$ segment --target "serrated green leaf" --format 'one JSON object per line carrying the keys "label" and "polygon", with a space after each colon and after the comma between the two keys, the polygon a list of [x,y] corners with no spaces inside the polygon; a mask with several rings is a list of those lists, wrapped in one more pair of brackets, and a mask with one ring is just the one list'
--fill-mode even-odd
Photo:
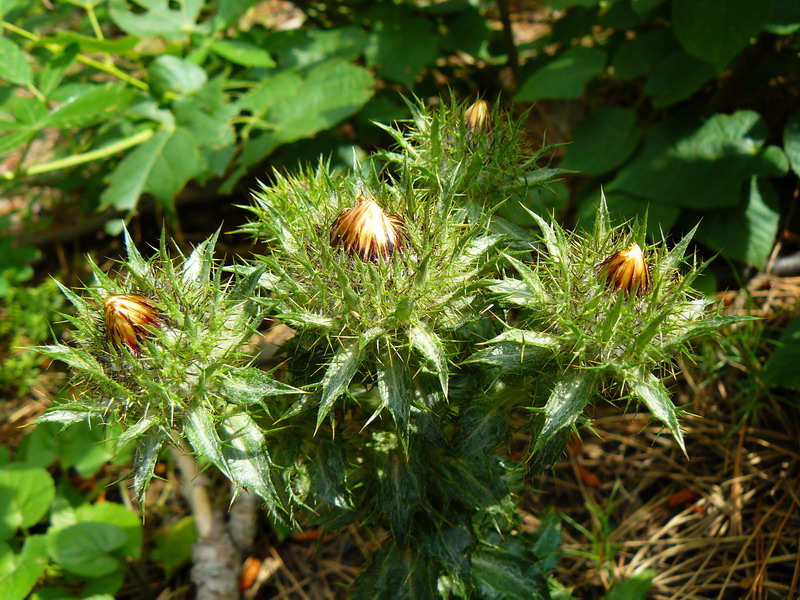
{"label": "serrated green leaf", "polygon": [[675,205],[699,210],[735,205],[740,199],[741,184],[753,176],[780,176],[788,166],[782,151],[779,156],[764,146],[767,130],[764,122],[757,113],[750,111],[738,111],[730,115],[722,114],[703,116],[693,112],[677,113],[649,129],[637,153],[605,188],[606,193],[619,192],[644,200],[667,205]]}
{"label": "serrated green leaf", "polygon": [[261,67],[270,68],[276,66],[275,62],[267,51],[261,47],[244,40],[232,39],[222,39],[214,42],[211,46],[211,50],[223,58],[233,63],[249,67]]}
{"label": "serrated green leaf", "polygon": [[670,28],[662,27],[652,31],[644,32],[637,32],[636,37],[626,40],[622,43],[613,59],[612,64],[616,75],[625,80],[630,80],[648,73],[660,58],[677,46],[676,42]]}
{"label": "serrated green leaf", "polygon": [[363,54],[368,41],[368,34],[359,27],[353,26],[345,26],[329,29],[296,29],[272,32],[266,41],[264,47],[271,52],[273,56],[279,57],[282,68],[287,69],[303,69],[333,59],[339,59],[350,62],[357,60]]}
{"label": "serrated green leaf", "polygon": [[176,94],[187,94],[198,91],[205,85],[207,78],[205,71],[199,66],[185,59],[169,55],[160,55],[149,65],[148,76],[153,90],[158,94],[163,94],[169,92]]}
{"label": "serrated green leaf", "polygon": [[23,130],[0,136],[0,155],[4,154],[26,143],[30,139],[37,135],[38,130],[34,128],[25,128]]}
{"label": "serrated green leaf", "polygon": [[500,549],[486,547],[472,555],[472,573],[475,584],[482,597],[488,600],[549,600],[549,596],[546,579],[543,573],[535,570],[535,564]]}
{"label": "serrated green leaf", "polygon": [[183,421],[185,433],[196,454],[213,462],[229,479],[233,480],[223,453],[223,445],[216,430],[212,417],[204,407],[196,407],[189,410]]}
{"label": "serrated green leaf", "polygon": [[478,398],[470,402],[456,422],[456,432],[453,438],[453,444],[461,455],[481,455],[488,450],[493,450],[506,439],[508,428],[507,415],[504,410],[486,398]]}
{"label": "serrated green leaf", "polygon": [[383,356],[378,368],[378,388],[381,399],[381,405],[377,412],[386,406],[392,416],[399,432],[404,438],[408,436],[409,418],[413,396],[412,384],[408,371],[408,367],[395,352],[389,349]]}
{"label": "serrated green leaf", "polygon": [[556,384],[541,414],[536,417],[541,418],[543,423],[540,432],[534,442],[533,449],[534,453],[545,445],[548,441],[559,433],[573,426],[594,394],[595,388],[595,374],[591,371],[572,369],[562,376]]}
{"label": "serrated green leaf", "polygon": [[323,440],[318,446],[317,451],[311,466],[312,490],[315,496],[321,500],[333,506],[344,509],[351,509],[351,499],[346,480],[348,469],[347,461],[341,444],[335,443],[329,440]]}
{"label": "serrated green leaf", "polygon": [[84,128],[109,119],[113,114],[127,108],[134,96],[134,92],[130,87],[121,82],[107,85],[95,85],[77,90],[75,94],[67,98],[54,110],[47,116],[43,124],[45,126],[65,129],[72,128]]}
{"label": "serrated green leaf", "polygon": [[408,333],[410,342],[417,352],[433,365],[436,374],[439,379],[440,384],[445,397],[448,395],[448,388],[449,370],[446,355],[445,357],[444,347],[438,336],[421,323],[418,322],[411,326]]}
{"label": "serrated green leaf", "polygon": [[69,45],[65,44],[66,47],[60,52],[51,56],[47,61],[43,63],[43,69],[38,74],[38,88],[43,95],[47,98],[59,86],[68,71],[74,63],[79,52],[79,48],[76,44]]}
{"label": "serrated green leaf", "polygon": [[487,364],[500,368],[503,373],[519,375],[533,374],[539,372],[548,360],[553,357],[559,346],[558,340],[550,336],[536,332],[517,329],[511,329],[484,343],[490,347],[476,352],[466,360],[463,364]]}
{"label": "serrated green leaf", "polygon": [[[254,120],[263,124],[264,133],[252,135],[245,143],[239,162],[244,166],[253,164],[265,158],[281,145],[309,137],[332,126],[357,112],[372,97],[374,81],[372,75],[364,68],[338,60],[331,60],[312,68],[304,79],[297,74],[284,72],[264,80],[259,86],[241,98],[237,104],[238,109],[252,111]],[[224,187],[228,188],[244,173],[240,171],[227,180]]]}
{"label": "serrated green leaf", "polygon": [[677,411],[665,387],[653,374],[640,371],[626,371],[625,376],[626,382],[630,387],[634,396],[647,406],[653,416],[664,424],[673,435],[682,450],[686,455],[685,445],[677,416]]}
{"label": "serrated green leaf", "polygon": [[361,358],[357,340],[340,349],[333,358],[326,371],[321,383],[322,391],[316,424],[317,430],[333,406],[334,402],[346,391],[360,364]]}
{"label": "serrated green leaf", "polygon": [[154,470],[158,459],[159,452],[167,438],[166,434],[159,430],[140,440],[134,455],[133,472],[133,488],[134,494],[141,506],[145,506],[145,501],[146,489],[154,474]]}
{"label": "serrated green leaf", "polygon": [[4,79],[15,84],[24,86],[32,84],[32,71],[27,59],[25,52],[16,44],[7,37],[0,37],[0,78]]}
{"label": "serrated green leaf", "polygon": [[161,130],[154,134],[150,139],[138,146],[121,161],[108,177],[107,181],[110,185],[101,196],[101,210],[111,207],[124,211],[129,211],[135,208],[139,198],[144,192],[152,193],[165,207],[169,208],[175,196],[191,178],[203,170],[202,159],[193,137],[186,129],[178,128],[174,130]]}
{"label": "serrated green leaf", "polygon": [[198,24],[197,19],[204,2],[200,0],[185,0],[175,9],[170,8],[168,0],[138,0],[137,5],[145,12],[134,12],[128,9],[126,0],[113,0],[110,4],[109,14],[114,22],[124,31],[133,35],[144,37],[162,36],[171,40],[179,40],[187,37],[192,34],[208,34],[210,29],[207,24]]}
{"label": "serrated green leaf", "polygon": [[15,557],[9,546],[0,543],[0,587],[7,600],[24,600],[35,586],[48,564],[47,543],[47,535],[31,535],[26,538],[21,552]]}
{"label": "serrated green leaf", "polygon": [[516,269],[522,280],[527,286],[533,297],[531,301],[541,303],[546,303],[550,301],[549,295],[546,290],[537,273],[522,262],[511,256],[506,255],[505,259]]}
{"label": "serrated green leaf", "polygon": [[228,416],[220,422],[220,428],[223,456],[232,481],[237,485],[251,490],[266,502],[273,512],[281,507],[280,498],[271,478],[272,465],[262,431],[249,415],[243,413]]}
{"label": "serrated green leaf", "polygon": [[144,190],[147,179],[170,136],[170,132],[166,130],[156,132],[149,140],[137,147],[124,158],[105,180],[111,185],[101,194],[100,211],[111,207],[123,211],[133,210]]}

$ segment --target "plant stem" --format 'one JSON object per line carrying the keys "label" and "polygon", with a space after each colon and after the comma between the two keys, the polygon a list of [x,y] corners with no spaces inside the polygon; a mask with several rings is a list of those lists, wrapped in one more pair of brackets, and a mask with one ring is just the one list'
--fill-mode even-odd
{"label": "plant stem", "polygon": [[[133,86],[143,90],[149,90],[149,85],[122,71],[113,64],[105,64],[82,54],[78,54],[76,58],[81,63],[112,75],[125,82]],[[36,43],[41,43],[41,38],[34,34],[16,26],[2,19],[0,26],[25,38]],[[54,43],[44,43],[44,47],[54,54],[63,50],[63,47]]]}
{"label": "plant stem", "polygon": [[24,177],[68,168],[107,157],[145,142],[155,134],[156,130],[148,129],[137,133],[129,137],[95,150],[35,165],[22,169],[0,173],[0,181],[12,181]]}

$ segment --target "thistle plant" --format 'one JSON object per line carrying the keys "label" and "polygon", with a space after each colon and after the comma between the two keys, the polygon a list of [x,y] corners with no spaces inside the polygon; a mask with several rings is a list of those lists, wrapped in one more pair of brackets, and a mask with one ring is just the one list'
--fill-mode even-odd
{"label": "thistle plant", "polygon": [[215,464],[234,484],[256,490],[273,513],[283,514],[283,502],[270,477],[270,458],[264,443],[264,428],[248,415],[246,405],[264,401],[270,394],[292,392],[291,388],[273,381],[267,373],[247,366],[250,358],[239,350],[260,320],[261,308],[251,299],[258,276],[227,283],[213,257],[217,235],[199,245],[188,258],[171,259],[164,238],[154,258],[144,259],[125,231],[127,257],[114,278],[91,263],[96,282],[79,295],[62,286],[62,291],[75,307],[75,314],[64,316],[73,325],[75,344],[37,347],[39,351],[68,364],[72,370],[73,400],[55,407],[41,421],[112,423],[121,425],[122,433],[116,441],[121,446],[136,443],[133,485],[136,496],[142,500],[162,446],[187,438],[195,452]]}
{"label": "thistle plant", "polygon": [[[325,162],[294,175],[278,175],[254,194],[252,220],[241,229],[263,244],[264,253],[231,269],[239,279],[226,284],[211,257],[214,239],[201,245],[181,266],[172,262],[163,243],[157,257],[145,262],[127,237],[128,255],[121,277],[110,278],[95,267],[97,282],[81,297],[65,289],[75,308],[76,345],[41,348],[72,366],[81,396],[48,414],[50,420],[111,419],[124,423],[122,441],[139,440],[134,483],[140,497],[162,444],[183,437],[234,482],[258,492],[274,515],[334,529],[350,523],[373,529],[386,541],[353,590],[356,598],[469,597],[549,597],[546,571],[552,567],[558,538],[556,518],[547,516],[538,534],[510,533],[517,521],[514,499],[528,473],[553,466],[589,404],[599,398],[639,400],[684,446],[676,409],[661,379],[678,351],[688,352],[687,341],[735,319],[708,315],[708,302],[689,288],[701,265],[686,259],[691,233],[669,250],[664,242],[647,244],[642,225],[612,227],[605,203],[601,202],[592,232],[570,232],[537,214],[538,237],[516,228],[513,236],[502,234],[494,211],[532,186],[546,185],[558,171],[537,165],[547,149],[531,153],[522,139],[523,120],[513,120],[481,101],[469,107],[454,103],[431,110],[413,103],[411,122],[387,129],[398,144],[394,151],[378,153],[360,173],[333,173]],[[288,324],[297,334],[282,347],[281,379],[251,367],[238,345],[266,317]],[[517,427],[528,427],[531,443],[521,461],[509,449]]]}
{"label": "thistle plant", "polygon": [[691,290],[691,283],[704,267],[685,257],[694,229],[669,250],[663,242],[646,245],[643,225],[612,227],[605,199],[601,198],[592,232],[567,232],[559,225],[532,214],[542,233],[541,244],[534,249],[531,263],[509,255],[504,258],[513,275],[497,281],[491,287],[501,305],[516,310],[516,323],[484,344],[488,347],[474,354],[468,362],[492,365],[505,374],[533,376],[550,381],[544,401],[530,404],[532,440],[528,456],[535,471],[550,467],[560,454],[588,403],[599,397],[623,397],[641,402],[672,434],[685,453],[685,446],[678,419],[681,410],[675,407],[662,380],[679,352],[691,353],[686,342],[742,318],[707,314],[712,301]]}

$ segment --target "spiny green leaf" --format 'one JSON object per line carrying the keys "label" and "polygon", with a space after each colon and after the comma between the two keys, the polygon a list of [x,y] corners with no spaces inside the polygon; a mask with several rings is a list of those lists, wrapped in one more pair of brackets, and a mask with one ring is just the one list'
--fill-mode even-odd
{"label": "spiny green leaf", "polygon": [[214,463],[229,479],[234,480],[222,451],[222,443],[218,435],[211,415],[205,407],[200,406],[189,409],[184,420],[184,431],[190,443],[198,456],[205,457]]}
{"label": "spiny green leaf", "polygon": [[203,285],[209,281],[213,265],[214,266],[213,255],[220,231],[219,228],[210,238],[200,243],[192,252],[184,264],[181,271],[182,275],[182,282],[185,286],[198,285]]}
{"label": "spiny green leaf", "polygon": [[328,367],[321,383],[322,393],[317,417],[316,428],[318,429],[320,425],[332,408],[334,403],[346,390],[360,365],[361,359],[357,340],[340,349],[333,358]]}
{"label": "spiny green leaf", "polygon": [[378,368],[378,387],[381,400],[381,407],[377,410],[387,407],[393,418],[400,435],[404,438],[408,437],[409,417],[413,396],[413,391],[407,364],[390,348],[384,354]]}
{"label": "spiny green leaf", "polygon": [[682,451],[686,454],[685,444],[677,417],[677,411],[665,387],[653,374],[638,370],[626,370],[625,375],[625,380],[630,387],[634,396],[646,405],[654,417],[663,423],[674,436]]}
{"label": "spiny green leaf", "polygon": [[546,303],[550,301],[549,297],[537,273],[522,262],[511,256],[505,255],[505,259],[516,269],[522,279],[534,296],[534,299],[540,303]]}
{"label": "spiny green leaf", "polygon": [[575,423],[594,393],[596,375],[592,371],[577,369],[571,369],[558,380],[540,416],[543,420],[543,426],[534,443],[533,453],[542,447],[554,436]]}
{"label": "spiny green leaf", "polygon": [[133,488],[134,494],[141,506],[145,506],[146,489],[154,474],[154,470],[158,459],[159,452],[167,437],[165,433],[159,430],[148,435],[140,440],[134,455],[133,474]]}
{"label": "spiny green leaf", "polygon": [[348,468],[347,462],[342,445],[328,440],[322,440],[318,447],[311,466],[312,486],[314,495],[323,501],[333,506],[344,509],[351,509],[352,501],[346,479]]}
{"label": "spiny green leaf", "polygon": [[511,329],[488,341],[482,343],[491,347],[476,352],[466,360],[464,364],[482,363],[498,367],[504,372],[512,374],[531,374],[540,370],[549,358],[553,356],[558,349],[560,344],[556,338],[537,332],[518,329]]}
{"label": "spiny green leaf", "polygon": [[232,369],[228,372],[222,381],[221,395],[227,400],[239,406],[246,406],[259,403],[268,396],[273,396],[299,394],[303,392],[287,384],[277,381],[268,373],[252,367],[241,367],[243,368]]}
{"label": "spiny green leaf", "polygon": [[150,271],[146,262],[138,250],[126,227],[123,226],[124,241],[127,254],[127,260],[126,265],[130,271],[142,279],[146,279],[148,276]]}
{"label": "spiny green leaf", "polygon": [[553,226],[548,223],[540,216],[523,205],[523,207],[535,220],[539,226],[548,252],[554,261],[559,262],[568,262],[566,257],[561,248],[558,242],[558,238]]}
{"label": "spiny green leaf", "polygon": [[408,333],[411,344],[421,355],[433,365],[441,386],[443,392],[447,397],[448,391],[448,382],[449,370],[446,355],[445,357],[444,347],[438,336],[421,323],[418,322],[411,326]]}
{"label": "spiny green leaf", "polygon": [[272,466],[262,431],[249,415],[241,413],[227,416],[220,423],[222,454],[232,480],[236,485],[245,487],[253,491],[266,502],[273,513],[282,508],[280,499],[271,477]]}

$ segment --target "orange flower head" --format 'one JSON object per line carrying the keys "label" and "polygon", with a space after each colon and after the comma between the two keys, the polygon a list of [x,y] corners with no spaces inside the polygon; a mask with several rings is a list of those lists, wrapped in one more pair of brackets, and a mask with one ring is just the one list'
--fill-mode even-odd
{"label": "orange flower head", "polygon": [[642,250],[638,244],[634,242],[626,248],[618,251],[601,263],[601,268],[607,269],[607,278],[616,291],[624,290],[631,293],[635,288],[639,296],[648,293],[651,283],[650,274]]}
{"label": "orange flower head", "polygon": [[356,206],[340,213],[332,224],[330,232],[330,242],[333,247],[343,247],[346,253],[350,255],[356,254],[363,260],[373,260],[379,258],[388,259],[395,250],[402,249],[405,232],[405,223],[401,217],[385,213],[375,201],[362,199]]}
{"label": "orange flower head", "polygon": [[125,345],[135,354],[139,354],[142,349],[143,341],[153,334],[147,327],[161,328],[162,320],[159,312],[145,296],[134,294],[119,294],[107,297],[104,301],[104,317],[106,329],[106,334],[110,341],[116,345]]}
{"label": "orange flower head", "polygon": [[489,108],[487,102],[483,100],[478,100],[467,109],[464,114],[464,118],[468,129],[472,131],[482,131],[491,124],[491,120],[489,112]]}

